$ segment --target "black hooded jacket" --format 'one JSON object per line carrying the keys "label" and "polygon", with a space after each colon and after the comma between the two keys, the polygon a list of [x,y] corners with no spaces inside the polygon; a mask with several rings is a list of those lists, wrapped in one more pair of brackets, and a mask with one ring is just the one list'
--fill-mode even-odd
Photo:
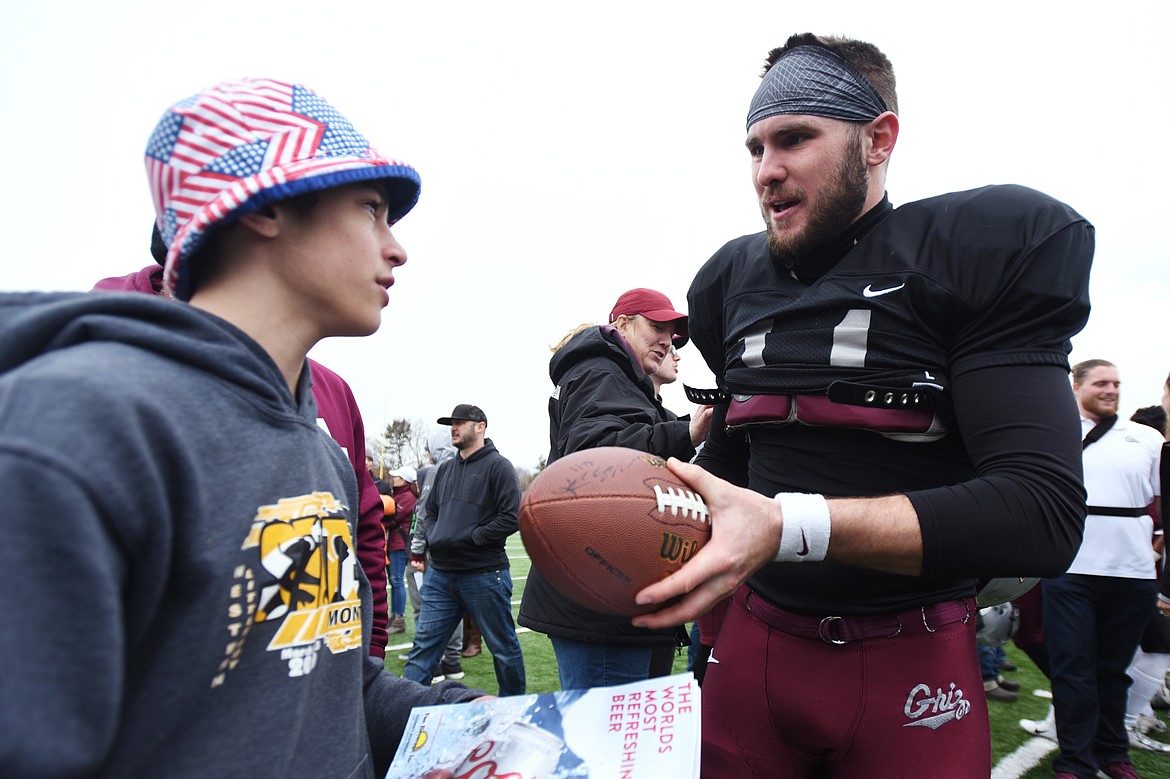
{"label": "black hooded jacket", "polygon": [[[466,701],[483,694],[450,682],[425,688],[393,675],[368,653],[372,613],[371,588],[356,555],[358,489],[351,461],[319,425],[307,362],[294,392],[263,347],[230,323],[195,307],[135,292],[0,295],[0,486],[7,504],[0,567],[10,577],[4,616],[23,627],[0,634],[4,694],[0,696],[0,771],[5,777],[58,776],[115,777],[158,775],[175,778],[211,776],[384,777],[413,707]],[[84,636],[85,663],[69,662],[68,651]],[[279,720],[243,748],[239,736]]]}
{"label": "black hooded jacket", "polygon": [[[582,330],[557,352],[550,361],[550,376],[556,388],[549,402],[550,446],[549,463],[576,451],[605,446],[627,447],[661,456],[688,460],[696,453],[690,439],[688,419],[676,419],[656,398],[654,387],[619,333],[609,325]],[[520,624],[536,631],[578,641],[619,645],[644,645],[672,643],[675,629],[652,631],[631,626],[629,617],[607,615],[587,609],[560,595],[533,566],[527,581],[518,618]]]}

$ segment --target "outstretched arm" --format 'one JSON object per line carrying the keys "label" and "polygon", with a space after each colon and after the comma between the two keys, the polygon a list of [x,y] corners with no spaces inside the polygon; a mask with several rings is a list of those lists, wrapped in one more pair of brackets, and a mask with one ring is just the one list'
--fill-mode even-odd
{"label": "outstretched arm", "polygon": [[[828,498],[827,559],[870,569],[910,575],[950,573],[955,576],[1057,575],[1066,569],[1078,549],[1083,529],[1084,501],[1076,410],[1064,371],[1054,366],[1013,366],[975,371],[954,382],[956,418],[977,473],[969,482],[899,495],[865,498]],[[680,602],[635,620],[637,626],[655,628],[687,621],[711,607],[775,557],[784,528],[783,510],[777,499],[735,486],[696,467],[672,461],[670,467],[706,499],[712,513],[712,540],[679,572],[639,593],[639,604],[658,604],[682,596]],[[1012,544],[999,542],[1009,536]]]}
{"label": "outstretched arm", "polygon": [[[756,571],[776,556],[784,523],[779,501],[731,484],[699,468],[672,458],[668,463],[670,469],[704,497],[712,513],[712,539],[686,566],[674,575],[640,592],[638,604],[662,603],[683,594],[684,598],[666,609],[633,620],[635,625],[650,628],[666,627],[692,620],[734,591]],[[841,499],[828,501],[833,532],[827,559],[895,573],[915,575],[921,571],[922,543],[919,522],[911,502],[903,495],[866,499]]]}

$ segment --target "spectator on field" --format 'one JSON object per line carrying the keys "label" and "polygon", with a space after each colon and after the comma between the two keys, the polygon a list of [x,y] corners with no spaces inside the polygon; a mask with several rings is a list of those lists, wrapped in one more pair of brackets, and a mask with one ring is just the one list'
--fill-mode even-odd
{"label": "spectator on field", "polygon": [[389,483],[379,475],[379,469],[373,457],[367,454],[365,458],[366,469],[379,493],[383,495],[393,495],[392,489]]}
{"label": "spectator on field", "polygon": [[1150,541],[1154,530],[1148,507],[1160,510],[1159,462],[1164,437],[1148,427],[1117,418],[1120,381],[1118,368],[1108,361],[1093,359],[1073,366],[1073,389],[1081,413],[1087,513],[1083,544],[1065,575],[1043,581],[1044,625],[1050,657],[1053,700],[1060,753],[1052,762],[1057,773],[1077,777],[1094,777],[1100,769],[1111,777],[1135,777],[1128,752],[1130,742],[1124,722],[1130,680],[1126,673],[1151,615],[1150,607],[1158,598]]}
{"label": "spectator on field", "polygon": [[[366,776],[385,775],[413,707],[469,701],[483,694],[452,683],[433,690],[397,678],[368,653],[372,593],[358,561],[360,449],[346,452],[319,426],[308,351],[325,337],[369,335],[378,328],[395,272],[407,259],[391,229],[416,203],[420,178],[411,167],[380,155],[332,105],[306,87],[265,78],[221,82],[166,109],[147,142],[144,156],[157,222],[169,247],[162,282],[175,303],[150,294],[24,294],[3,296],[0,343],[0,487],[13,516],[36,520],[6,523],[0,566],[18,584],[4,611],[22,629],[1,631],[0,760],[7,779],[38,777]],[[72,637],[85,636],[85,662],[71,662]]]}
{"label": "spectator on field", "polygon": [[1005,703],[1013,703],[1017,701],[1020,685],[1018,681],[1007,679],[1000,673],[1003,664],[1006,660],[1006,652],[1002,646],[992,646],[980,644],[978,650],[980,670],[984,685],[985,695],[988,700]]}
{"label": "spectator on field", "polygon": [[394,513],[384,518],[387,554],[386,568],[390,598],[388,634],[397,634],[405,631],[406,586],[405,575],[409,529],[417,498],[415,493],[417,477],[416,470],[408,465],[389,471],[395,507]]}
{"label": "spectator on field", "polygon": [[[624,292],[615,302],[606,325],[578,327],[556,346],[549,366],[554,389],[548,405],[550,425],[550,464],[570,453],[601,446],[624,446],[664,457],[690,459],[706,436],[710,423],[710,407],[701,407],[690,420],[680,420],[662,406],[653,377],[670,354],[675,337],[687,337],[687,315],[675,310],[667,296],[655,290],[639,288]],[[603,614],[578,605],[555,590],[535,566],[530,571],[520,608],[520,624],[550,636],[557,660],[561,689],[584,689],[648,679],[655,647],[673,651],[679,630],[675,627],[648,630],[632,626],[628,618]]]}
{"label": "spectator on field", "polygon": [[449,638],[465,612],[472,614],[492,655],[499,692],[504,696],[524,694],[526,685],[524,662],[511,611],[512,583],[505,542],[517,529],[520,488],[514,467],[485,435],[488,423],[485,413],[477,406],[459,403],[448,417],[439,418],[438,425],[448,425],[458,454],[432,477],[434,483],[427,500],[427,514],[434,517],[426,538],[431,561],[420,592],[424,603],[403,677],[420,682],[429,680]]}
{"label": "spectator on field", "polygon": [[[448,428],[435,428],[427,437],[427,455],[431,463],[418,471],[419,494],[411,529],[410,554],[410,566],[407,577],[415,624],[419,624],[422,606],[421,585],[430,562],[430,557],[427,545],[427,535],[433,523],[433,516],[427,514],[426,505],[434,482],[433,477],[444,463],[450,460],[456,453]],[[445,648],[439,663],[433,670],[433,684],[448,679],[462,679],[464,674],[461,664],[461,651],[463,647],[463,629],[461,621],[455,628]],[[409,660],[409,653],[399,654],[399,659],[405,661]]]}
{"label": "spectator on field", "polygon": [[[384,658],[387,641],[388,614],[384,559],[385,549],[381,523],[383,504],[379,497],[380,491],[372,477],[373,458],[366,454],[364,424],[351,388],[339,375],[314,360],[308,359],[313,382],[311,390],[317,405],[318,422],[342,448],[352,464],[359,491],[359,507],[360,517],[356,542],[358,559],[370,583],[373,607],[370,654],[380,659]],[[95,283],[94,290],[136,292],[170,298],[163,281],[164,266],[168,250],[158,226],[152,226],[151,251],[154,262],[136,272],[123,276],[105,278]]]}

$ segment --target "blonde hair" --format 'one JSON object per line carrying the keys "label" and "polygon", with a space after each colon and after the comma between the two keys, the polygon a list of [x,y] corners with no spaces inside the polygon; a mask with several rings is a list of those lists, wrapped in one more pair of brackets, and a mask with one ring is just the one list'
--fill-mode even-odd
{"label": "blonde hair", "polygon": [[593,323],[586,322],[578,325],[569,331],[554,345],[549,348],[552,353],[556,353],[561,349],[574,337],[578,334],[586,330],[598,326]]}

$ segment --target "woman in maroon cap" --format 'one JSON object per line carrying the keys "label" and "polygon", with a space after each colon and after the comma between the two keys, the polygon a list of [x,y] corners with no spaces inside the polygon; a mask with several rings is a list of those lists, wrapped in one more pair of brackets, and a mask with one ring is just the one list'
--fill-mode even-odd
{"label": "woman in maroon cap", "polygon": [[[575,451],[604,446],[623,446],[658,455],[689,460],[709,432],[711,407],[699,407],[691,418],[677,418],[662,406],[651,378],[673,349],[687,343],[687,316],[675,310],[667,296],[655,290],[636,288],[622,294],[610,313],[608,325],[576,327],[554,348],[549,371],[555,388],[549,402],[550,446],[549,463]],[[599,613],[583,607],[559,594],[534,567],[527,581],[519,615],[520,624],[550,636],[557,659],[561,689],[580,689],[619,684],[648,678],[654,648],[672,647],[676,640],[677,629],[650,630],[632,627],[628,618]]]}

